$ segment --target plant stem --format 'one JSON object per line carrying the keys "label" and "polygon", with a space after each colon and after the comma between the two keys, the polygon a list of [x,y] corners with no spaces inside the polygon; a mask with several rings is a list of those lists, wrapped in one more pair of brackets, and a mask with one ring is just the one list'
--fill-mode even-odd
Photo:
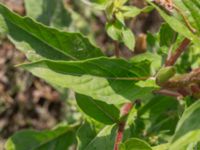
{"label": "plant stem", "polygon": [[166,66],[171,66],[175,64],[177,60],[185,50],[188,45],[189,45],[191,41],[189,39],[185,38],[181,43],[180,45],[176,50],[174,54],[173,54],[166,60],[165,65]]}
{"label": "plant stem", "polygon": [[120,55],[119,44],[117,41],[114,41],[115,51],[115,55],[118,59]]}
{"label": "plant stem", "polygon": [[123,105],[121,109],[121,118],[124,118],[125,116],[125,119],[123,119],[119,122],[118,127],[118,129],[116,137],[114,146],[114,150],[119,150],[119,145],[121,142],[123,138],[124,130],[126,124],[126,120],[129,113],[133,107],[133,103],[127,103]]}
{"label": "plant stem", "polygon": [[153,93],[162,95],[174,97],[178,100],[179,100],[183,99],[183,95],[182,95],[179,93],[175,91],[166,89],[163,89],[159,90],[153,91]]}

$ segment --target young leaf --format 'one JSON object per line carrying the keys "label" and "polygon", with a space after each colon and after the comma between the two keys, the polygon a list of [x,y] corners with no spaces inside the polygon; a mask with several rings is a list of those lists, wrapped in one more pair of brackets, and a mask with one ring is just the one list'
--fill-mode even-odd
{"label": "young leaf", "polygon": [[174,135],[170,144],[170,150],[177,150],[177,149],[181,150],[185,150],[186,146],[191,143],[200,141],[200,123],[198,117],[199,119],[200,111],[200,101],[197,101],[188,108],[186,109],[178,123],[175,134]]}
{"label": "young leaf", "polygon": [[129,49],[133,51],[135,46],[135,38],[133,33],[130,29],[120,22],[121,21],[116,20],[115,22],[109,23],[106,25],[106,29],[108,34],[113,40],[124,43]]}
{"label": "young leaf", "polygon": [[38,150],[57,149],[62,149],[62,150],[66,149],[74,142],[75,138],[75,129],[78,127],[76,126],[62,125],[53,130],[49,131],[43,131],[41,132],[33,130],[26,130],[18,132],[9,138],[5,146],[6,150]]}
{"label": "young leaf", "polygon": [[89,40],[78,33],[74,33],[62,32],[52,28],[45,26],[34,21],[30,18],[26,17],[21,17],[16,14],[12,12],[4,6],[0,4],[0,28],[7,32],[9,36],[8,36],[18,49],[23,51],[30,59],[30,54],[34,55],[34,59],[37,58],[37,59],[46,58],[56,60],[76,60],[89,58],[102,56],[103,55],[101,51],[90,43]]}
{"label": "young leaf", "polygon": [[117,109],[114,105],[110,105],[98,100],[95,100],[90,97],[85,96],[80,94],[76,94],[76,100],[78,105],[84,113],[85,113],[89,116],[102,123],[107,124],[113,124],[118,122],[119,120],[120,113],[119,109]]}
{"label": "young leaf", "polygon": [[150,97],[151,91],[156,87],[154,83],[151,82],[151,80],[138,82],[137,81],[144,77],[148,77],[150,72],[149,63],[145,61],[138,63],[129,63],[123,59],[101,58],[96,58],[83,61],[68,61],[70,62],[42,60],[35,63],[25,64],[21,66],[35,75],[59,86],[71,88],[78,93],[86,95],[98,100],[104,101],[104,102],[112,104],[121,104],[128,101],[132,101],[138,98]]}

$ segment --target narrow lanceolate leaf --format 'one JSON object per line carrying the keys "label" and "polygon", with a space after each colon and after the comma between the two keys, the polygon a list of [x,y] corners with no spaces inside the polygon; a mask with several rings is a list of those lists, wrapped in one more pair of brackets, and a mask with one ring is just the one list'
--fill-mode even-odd
{"label": "narrow lanceolate leaf", "polygon": [[199,37],[192,33],[186,26],[184,21],[181,21],[174,16],[172,15],[174,14],[170,15],[168,14],[158,6],[150,1],[151,0],[145,0],[149,3],[158,10],[158,11],[165,21],[169,24],[172,29],[185,37],[186,37],[192,41],[194,43],[200,45],[199,41]]}
{"label": "narrow lanceolate leaf", "polygon": [[152,150],[151,146],[149,144],[142,140],[136,138],[133,138],[129,139],[125,142],[120,145],[120,150]]}
{"label": "narrow lanceolate leaf", "polygon": [[35,2],[35,0],[25,0],[26,15],[31,17],[40,22],[46,25],[49,25],[54,26],[60,28],[68,27],[69,26],[71,22],[71,18],[70,13],[68,13],[64,7],[64,5],[63,0],[50,0],[52,1],[46,0],[42,0]]}
{"label": "narrow lanceolate leaf", "polygon": [[118,122],[119,120],[120,113],[119,109],[117,109],[114,105],[108,104],[99,100],[95,100],[90,97],[79,94],[76,94],[76,100],[78,105],[84,113],[85,113],[89,116],[98,121],[105,124],[113,124]]}
{"label": "narrow lanceolate leaf", "polygon": [[188,8],[191,13],[191,14],[194,19],[200,33],[200,20],[199,22],[200,16],[200,1],[196,0],[183,0],[183,2],[187,8]]}
{"label": "narrow lanceolate leaf", "polygon": [[186,110],[183,114],[181,118],[178,123],[174,137],[172,139],[170,146],[170,150],[185,150],[188,144],[189,145],[191,143],[200,141],[200,123],[199,119],[200,113],[200,101],[197,101],[197,102],[193,104],[188,108]]}
{"label": "narrow lanceolate leaf", "polygon": [[[117,130],[117,126],[114,125],[110,126],[106,126],[102,129],[101,129],[96,135],[94,130],[88,123],[87,125],[83,125],[78,131],[77,135],[78,141],[78,150],[113,150],[114,146],[114,143],[116,135]],[[87,131],[87,135],[86,133]]]}
{"label": "narrow lanceolate leaf", "polygon": [[150,68],[148,63],[150,62],[144,61],[137,63],[130,63],[122,59],[102,58],[96,58],[83,61],[71,61],[67,62],[61,61],[54,61],[44,60],[33,63],[27,64],[21,66],[35,75],[46,80],[47,81],[63,87],[71,88],[78,93],[86,95],[91,97],[94,99],[101,100],[108,103],[113,104],[120,104],[128,101],[132,101],[139,98],[149,97],[149,93],[151,96],[151,90],[156,87],[154,83],[144,81],[138,82],[137,81],[149,76],[149,72]]}
{"label": "narrow lanceolate leaf", "polygon": [[49,131],[43,131],[41,132],[33,130],[27,130],[21,131],[15,134],[8,139],[5,146],[6,150],[46,150],[55,149],[66,150],[68,149],[70,145],[72,145],[75,139],[75,130],[77,127],[75,126],[63,125],[61,126],[56,128],[56,129]]}
{"label": "narrow lanceolate leaf", "polygon": [[20,50],[21,50],[27,54],[27,58],[28,56],[30,60],[40,59],[41,57],[55,60],[76,60],[102,56],[103,55],[100,50],[91,44],[88,39],[84,37],[78,33],[74,33],[62,32],[52,28],[45,26],[34,21],[30,18],[26,17],[21,17],[16,14],[12,12],[4,6],[0,4],[0,24],[1,32],[7,32],[11,40],[16,46]]}

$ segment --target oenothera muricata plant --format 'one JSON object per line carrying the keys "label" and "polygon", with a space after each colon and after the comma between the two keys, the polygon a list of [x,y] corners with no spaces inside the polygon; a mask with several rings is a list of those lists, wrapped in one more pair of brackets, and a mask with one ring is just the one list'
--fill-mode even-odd
{"label": "oenothera muricata plant", "polygon": [[[81,31],[76,29],[82,26],[76,22],[80,21],[84,27],[87,22],[73,10],[65,8],[62,0],[53,0],[49,1],[43,0],[38,1],[32,0],[25,0],[25,5],[28,16],[22,17],[11,11],[2,4],[0,6],[0,31],[2,36],[7,36],[12,43],[21,51],[26,54],[27,60],[25,63],[17,66],[30,72],[34,75],[59,88],[68,88],[74,91],[77,105],[83,117],[75,123],[62,123],[51,130],[44,131],[26,130],[21,131],[15,134],[8,139],[5,146],[5,150],[64,150],[68,149],[91,150],[193,150],[199,149],[200,133],[200,100],[200,67],[200,0],[146,0],[147,5],[143,8],[138,8],[129,4],[128,0],[92,0],[77,1],[83,5],[85,11],[92,8],[99,12],[104,12],[106,19],[105,30],[108,36],[113,40],[111,44],[114,48],[115,56],[109,57],[89,39],[80,33],[67,31]],[[132,52],[135,46],[135,35],[126,23],[142,13],[149,13],[156,10],[164,20],[158,32],[153,34],[147,32],[147,51],[141,54],[135,55],[129,59],[122,58],[120,55],[120,46],[123,45]],[[73,23],[70,26],[71,19]]]}

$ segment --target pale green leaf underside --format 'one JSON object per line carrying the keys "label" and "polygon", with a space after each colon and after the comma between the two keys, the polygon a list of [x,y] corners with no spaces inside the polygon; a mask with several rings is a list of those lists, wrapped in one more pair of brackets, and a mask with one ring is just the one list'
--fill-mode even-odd
{"label": "pale green leaf underside", "polygon": [[21,66],[35,75],[44,79],[49,82],[53,83],[62,87],[71,88],[76,92],[82,94],[92,97],[94,99],[101,100],[108,103],[113,104],[120,104],[128,101],[132,101],[138,98],[147,98],[151,95],[151,91],[157,86],[151,80],[147,82],[147,81],[136,82],[138,77],[149,77],[149,62],[145,61],[138,63],[129,63],[122,59],[102,58],[96,58],[83,61],[73,61],[65,62],[51,61],[45,60],[30,64],[25,64]]}
{"label": "pale green leaf underside", "polygon": [[103,55],[101,51],[90,43],[88,39],[84,37],[79,33],[74,33],[62,32],[52,28],[50,28],[34,21],[28,17],[21,17],[16,14],[12,12],[4,6],[0,4],[0,24],[1,32],[7,32],[11,40],[16,46],[20,50],[26,53],[28,58],[31,60],[40,59],[41,57],[56,60],[75,60],[84,59],[102,56]]}

